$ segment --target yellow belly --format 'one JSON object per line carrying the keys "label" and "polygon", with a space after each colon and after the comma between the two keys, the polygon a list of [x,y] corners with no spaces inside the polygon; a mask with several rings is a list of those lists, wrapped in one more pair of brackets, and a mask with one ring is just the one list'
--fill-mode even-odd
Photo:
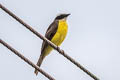
{"label": "yellow belly", "polygon": [[[66,36],[68,28],[68,26],[65,20],[61,20],[60,22],[59,20],[58,29],[56,33],[52,39],[51,42],[53,42],[55,45],[60,46],[60,45],[64,40]],[[49,47],[46,47],[45,52],[45,56],[46,56],[51,52],[53,48],[51,46],[47,46]]]}

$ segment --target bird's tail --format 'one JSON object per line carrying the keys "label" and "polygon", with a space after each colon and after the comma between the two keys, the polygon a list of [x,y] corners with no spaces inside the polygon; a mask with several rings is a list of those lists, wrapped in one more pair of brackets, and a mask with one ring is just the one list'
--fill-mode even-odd
{"label": "bird's tail", "polygon": [[[43,54],[42,56],[41,54],[37,63],[38,64],[36,65],[40,67],[44,58]],[[34,73],[37,75],[38,74],[38,70],[35,69]]]}

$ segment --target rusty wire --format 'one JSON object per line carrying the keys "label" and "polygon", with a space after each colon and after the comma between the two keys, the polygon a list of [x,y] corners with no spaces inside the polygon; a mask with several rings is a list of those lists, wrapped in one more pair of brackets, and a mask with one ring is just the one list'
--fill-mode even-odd
{"label": "rusty wire", "polygon": [[45,41],[52,47],[56,50],[62,55],[65,57],[78,67],[91,77],[95,80],[99,80],[99,78],[98,78],[93,74],[89,71],[76,61],[65,53],[64,51],[50,41],[46,38],[44,37],[36,31],[29,25],[22,20],[10,11],[6,8],[4,6],[3,7],[1,3],[0,6],[2,10],[3,10],[12,17],[20,23],[29,30],[36,35],[36,36]]}
{"label": "rusty wire", "polygon": [[56,80],[52,77],[47,73],[41,69],[36,65],[28,59],[25,57],[19,52],[13,48],[7,43],[1,39],[0,40],[1,45],[2,44],[14,53],[18,56],[23,60],[33,67],[34,68],[36,69],[46,77],[51,80]]}

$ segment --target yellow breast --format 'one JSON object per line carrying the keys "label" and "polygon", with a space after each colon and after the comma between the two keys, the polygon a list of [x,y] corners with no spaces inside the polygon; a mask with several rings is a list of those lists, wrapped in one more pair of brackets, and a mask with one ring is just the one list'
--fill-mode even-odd
{"label": "yellow breast", "polygon": [[[56,33],[52,39],[51,42],[52,42],[56,45],[59,46],[64,40],[66,36],[68,30],[68,26],[65,20],[60,20],[58,24],[58,28]],[[45,56],[46,56],[51,52],[53,48],[51,46],[47,46],[47,47],[44,52]]]}
{"label": "yellow breast", "polygon": [[51,41],[58,46],[63,42],[66,36],[68,30],[68,26],[66,22],[66,20],[59,20],[58,27],[57,31],[55,35],[52,39]]}

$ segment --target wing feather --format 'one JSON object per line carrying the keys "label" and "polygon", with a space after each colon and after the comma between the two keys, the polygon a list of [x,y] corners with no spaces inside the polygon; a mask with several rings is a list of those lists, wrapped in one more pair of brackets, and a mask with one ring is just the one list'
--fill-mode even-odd
{"label": "wing feather", "polygon": [[[46,32],[45,37],[49,40],[51,40],[57,31],[58,27],[58,21],[54,21],[48,28]],[[48,45],[49,44],[45,41],[43,41],[41,49],[41,55],[43,53],[45,49]]]}

